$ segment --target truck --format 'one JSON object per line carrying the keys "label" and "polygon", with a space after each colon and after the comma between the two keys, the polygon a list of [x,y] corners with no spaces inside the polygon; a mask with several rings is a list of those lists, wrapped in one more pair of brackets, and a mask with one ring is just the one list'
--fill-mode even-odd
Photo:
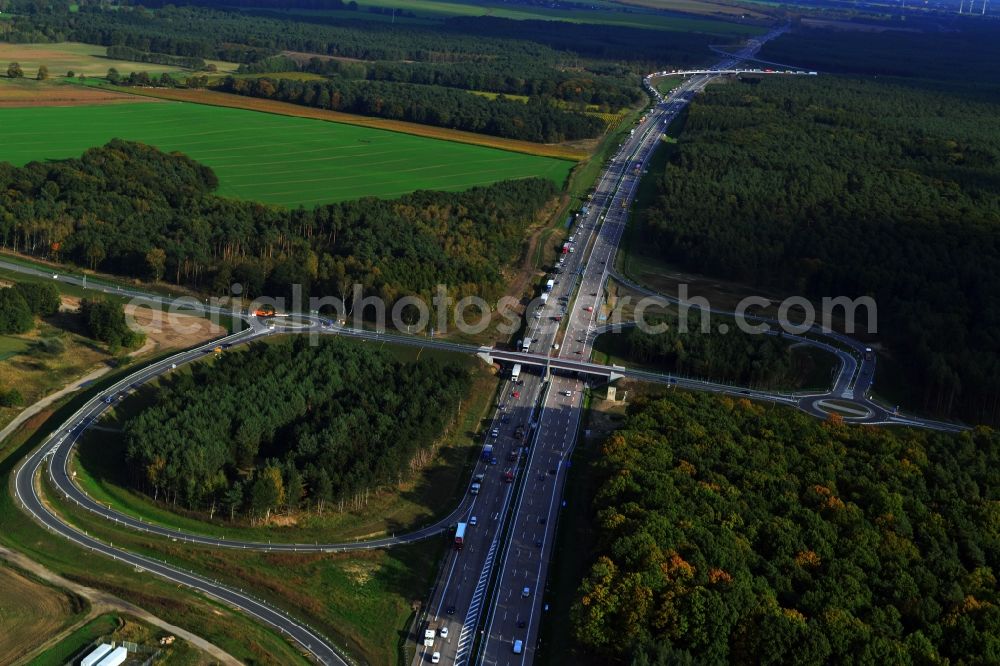
{"label": "truck", "polygon": [[552,291],[554,287],[555,281],[554,279],[549,279],[546,283],[545,288],[545,292],[550,292]]}
{"label": "truck", "polygon": [[569,253],[570,249],[570,243],[567,242],[563,244],[562,249],[562,254],[565,254]]}
{"label": "truck", "polygon": [[514,364],[511,373],[511,379],[516,382],[518,380],[521,370],[521,364]]}
{"label": "truck", "polygon": [[489,461],[493,456],[493,444],[486,444],[483,449],[481,457],[483,461]]}
{"label": "truck", "polygon": [[80,666],[94,666],[113,650],[113,646],[108,643],[102,643],[96,648],[84,657],[80,662]]}
{"label": "truck", "polygon": [[540,299],[543,304],[547,302],[548,299],[550,294],[547,292],[545,292],[541,294]]}
{"label": "truck", "polygon": [[522,346],[522,351],[524,352],[528,352],[532,339],[527,337],[523,339]]}
{"label": "truck", "polygon": [[429,625],[426,629],[425,628],[423,645],[426,647],[433,647],[437,632],[433,625]]}
{"label": "truck", "polygon": [[454,546],[455,550],[462,550],[464,543],[464,539],[467,526],[467,522],[458,522],[456,528],[454,540]]}
{"label": "truck", "polygon": [[254,316],[261,318],[268,317],[272,317],[276,314],[274,306],[269,305],[262,305],[254,310]]}

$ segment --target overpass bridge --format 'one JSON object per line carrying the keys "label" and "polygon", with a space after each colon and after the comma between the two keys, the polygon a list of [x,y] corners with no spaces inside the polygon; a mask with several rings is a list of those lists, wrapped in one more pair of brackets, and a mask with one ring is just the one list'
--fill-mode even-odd
{"label": "overpass bridge", "polygon": [[577,361],[569,359],[527,352],[506,351],[484,346],[480,348],[477,355],[487,363],[491,365],[495,363],[518,364],[542,368],[546,375],[552,371],[574,372],[580,374],[599,377],[608,381],[613,381],[624,377],[626,373],[625,368],[618,366],[611,366],[584,361]]}
{"label": "overpass bridge", "polygon": [[800,75],[817,76],[818,72],[799,69],[786,69],[735,68],[731,69],[711,69],[677,70],[655,72],[646,76],[647,80],[670,76],[680,76],[685,77],[699,75],[738,75],[743,74],[766,75]]}

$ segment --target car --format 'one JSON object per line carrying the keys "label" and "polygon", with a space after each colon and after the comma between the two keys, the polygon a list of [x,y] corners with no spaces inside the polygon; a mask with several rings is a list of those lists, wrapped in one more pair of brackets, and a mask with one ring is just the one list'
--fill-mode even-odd
{"label": "car", "polygon": [[530,597],[531,592],[530,587],[526,586],[525,586],[522,591],[522,598],[526,598]]}
{"label": "car", "polygon": [[543,546],[543,541],[541,540],[536,540],[535,545],[537,546],[535,547],[542,548]]}
{"label": "car", "polygon": [[517,622],[517,627],[520,628],[525,628],[526,626],[526,621],[522,619]]}
{"label": "car", "polygon": [[538,523],[541,525],[545,525],[547,521],[545,517],[542,517],[538,519]]}
{"label": "car", "polygon": [[454,615],[456,612],[456,607],[453,605],[446,607],[446,614],[450,615]]}
{"label": "car", "polygon": [[591,306],[587,306],[585,309],[586,312],[593,312],[593,307]]}
{"label": "car", "polygon": [[498,460],[496,457],[492,457],[489,462],[490,462],[490,465],[496,465],[498,464]]}
{"label": "car", "polygon": [[557,474],[557,470],[553,468],[554,469],[549,469],[548,473],[550,474],[548,475],[555,475]]}
{"label": "car", "polygon": [[440,663],[441,657],[440,652],[436,651],[431,655],[431,662],[432,664],[436,664]]}
{"label": "car", "polygon": [[514,399],[518,399],[520,397],[520,393],[518,391],[514,391],[513,393],[512,391],[512,396]]}
{"label": "car", "polygon": [[512,649],[514,654],[522,654],[523,650],[523,641],[519,639],[518,640],[514,640]]}
{"label": "car", "polygon": [[561,393],[563,396],[570,397],[573,395],[573,392],[569,390],[563,390],[565,391],[561,391]]}
{"label": "car", "polygon": [[499,437],[499,430],[498,428],[494,428],[491,432],[492,437],[496,438]]}
{"label": "car", "polygon": [[107,404],[111,404],[113,401],[113,396],[106,396],[104,400],[105,403]]}
{"label": "car", "polygon": [[439,633],[442,638],[447,638],[449,634],[449,631],[447,626],[442,626]]}
{"label": "car", "polygon": [[[476,526],[477,524],[477,516],[472,515],[469,520],[469,525],[472,526]],[[443,627],[442,634],[444,636],[446,636],[446,633],[447,629]]]}

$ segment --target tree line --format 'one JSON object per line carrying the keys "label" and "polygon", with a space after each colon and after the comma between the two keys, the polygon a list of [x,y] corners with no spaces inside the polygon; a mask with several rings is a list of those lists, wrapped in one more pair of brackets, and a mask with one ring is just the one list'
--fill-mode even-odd
{"label": "tree line", "polygon": [[770,79],[710,88],[691,108],[676,150],[657,179],[658,198],[638,216],[643,244],[651,252],[690,270],[811,297],[871,295],[878,305],[878,334],[890,359],[896,359],[911,391],[909,406],[991,423],[1000,421],[1000,227],[1000,190],[993,186],[1000,157],[1000,139],[990,128],[998,106],[969,100],[958,105],[954,96],[889,84],[824,76],[820,79]]}
{"label": "tree line", "polygon": [[58,311],[61,301],[59,292],[55,285],[48,283],[20,282],[7,287],[0,288],[0,334],[20,334],[29,332],[35,328],[35,318],[53,315]]}
{"label": "tree line", "polygon": [[597,137],[604,131],[604,122],[599,118],[576,112],[564,110],[545,100],[534,98],[525,103],[500,97],[489,99],[463,91],[437,86],[347,80],[338,78],[325,81],[303,81],[285,78],[237,78],[228,76],[216,88],[224,92],[266,99],[273,99],[312,107],[424,124],[521,140],[550,143]]}
{"label": "tree line", "polygon": [[289,296],[293,284],[301,285],[304,295],[338,296],[352,307],[352,285],[361,284],[366,296],[379,296],[390,304],[406,294],[432,298],[439,283],[448,286],[450,296],[479,295],[490,300],[505,292],[504,270],[521,252],[525,231],[558,191],[551,181],[536,178],[508,181],[455,193],[419,191],[391,201],[370,198],[296,210],[219,197],[211,193],[219,184],[212,170],[180,154],[166,154],[143,144],[118,140],[85,152],[81,158],[25,165],[22,169],[0,162],[0,242],[3,248],[112,273],[154,280],[164,279],[225,295],[234,282],[242,284],[246,296]]}
{"label": "tree line", "polygon": [[136,49],[122,45],[113,45],[106,48],[107,58],[137,62],[161,64],[171,66],[197,70],[204,69],[206,64],[203,58],[195,57],[179,56],[161,53],[153,53]]}
{"label": "tree line", "polygon": [[703,331],[700,325],[700,313],[696,310],[689,313],[687,327],[681,331],[676,313],[666,317],[649,317],[646,321],[650,327],[667,327],[660,333],[637,327],[625,329],[622,333],[601,335],[595,344],[595,348],[624,358],[636,364],[654,366],[660,370],[680,375],[762,389],[777,389],[800,388],[804,377],[810,369],[806,358],[795,354],[788,339],[775,335],[751,334],[738,330],[734,322],[730,322],[728,332],[724,334],[717,330]]}
{"label": "tree line", "polygon": [[177,374],[157,388],[156,399],[125,424],[126,454],[135,487],[160,501],[232,519],[266,520],[273,511],[322,510],[333,505],[340,509],[380,486],[407,481],[417,471],[417,456],[430,450],[454,420],[471,382],[467,368],[431,359],[402,363],[386,350],[348,340],[325,338],[317,345],[302,337],[278,344],[256,343],[246,350],[225,352],[212,362],[195,364],[191,373]]}
{"label": "tree line", "polygon": [[1000,598],[995,580],[1000,562],[1000,534],[994,527],[1000,480],[1000,435],[986,427],[958,435],[901,429],[874,429],[819,422],[804,414],[700,394],[673,393],[668,397],[638,399],[631,405],[622,429],[607,438],[593,464],[597,481],[590,510],[597,543],[572,609],[573,631],[583,650],[607,663],[654,665],[697,663],[733,664],[932,663],[990,664],[1000,658]]}
{"label": "tree line", "polygon": [[571,104],[596,105],[609,112],[636,104],[645,97],[638,83],[639,77],[625,67],[603,69],[600,74],[589,69],[561,70],[543,62],[516,58],[498,58],[487,61],[474,61],[459,63],[399,62],[386,61],[366,62],[336,60],[313,57],[305,60],[281,55],[240,66],[239,73],[267,74],[294,71],[303,71],[322,75],[391,83],[408,83],[555,99]]}
{"label": "tree line", "polygon": [[489,17],[456,17],[422,24],[392,24],[336,15],[308,15],[262,10],[240,11],[228,5],[222,8],[164,6],[154,9],[121,5],[109,9],[98,3],[80,3],[79,11],[69,11],[69,0],[48,0],[41,11],[33,0],[17,0],[9,37],[10,41],[79,41],[106,46],[121,44],[143,51],[250,63],[283,50],[369,60],[453,62],[516,56],[579,67],[582,59],[630,63],[637,74],[657,65],[687,66],[704,61],[708,45],[720,41],[707,25],[706,33],[669,32],[628,27],[540,20],[512,20]]}

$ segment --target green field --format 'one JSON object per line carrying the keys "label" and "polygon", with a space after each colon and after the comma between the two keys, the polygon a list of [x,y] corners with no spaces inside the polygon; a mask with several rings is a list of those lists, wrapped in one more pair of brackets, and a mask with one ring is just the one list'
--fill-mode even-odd
{"label": "green field", "polygon": [[[450,0],[370,0],[361,4],[362,10],[372,7],[393,8],[414,12],[416,19],[398,16],[393,19],[389,15],[372,14],[365,11],[355,12],[331,10],[323,11],[287,10],[294,15],[333,15],[355,18],[424,23],[432,19],[440,20],[456,16],[487,16],[517,20],[557,20],[573,23],[586,23],[668,31],[701,32],[723,35],[743,35],[760,34],[766,31],[759,26],[735,22],[736,16],[728,16],[729,20],[720,20],[733,10],[722,5],[705,5],[689,1],[681,11],[695,9],[695,13],[704,16],[683,16],[652,11],[663,8],[654,5],[644,6],[639,3],[627,8],[612,2],[589,2],[590,8],[558,9],[491,1],[465,2]],[[706,18],[711,13],[714,18]]]}
{"label": "green field", "polygon": [[[106,57],[106,47],[97,45],[74,42],[60,42],[48,44],[26,44],[0,43],[0,61],[5,65],[10,62],[20,62],[27,76],[33,76],[39,65],[48,65],[51,77],[61,77],[69,71],[90,76],[104,76],[110,68],[117,68],[121,73],[140,72],[157,73],[170,72],[188,76],[192,70],[153,63],[142,63]],[[205,60],[206,64],[215,64],[219,72],[225,73],[234,72],[237,64],[214,60]]]}
{"label": "green field", "polygon": [[179,151],[213,168],[220,179],[219,194],[285,205],[312,205],[367,196],[394,197],[419,189],[458,190],[508,179],[534,176],[547,177],[561,186],[574,162],[566,161],[343,124],[242,110],[173,102],[152,103],[63,107],[0,109],[0,122],[6,131],[0,149],[0,160],[22,165],[32,160],[61,159],[80,155],[86,149],[119,138],[140,141],[167,151]]}

